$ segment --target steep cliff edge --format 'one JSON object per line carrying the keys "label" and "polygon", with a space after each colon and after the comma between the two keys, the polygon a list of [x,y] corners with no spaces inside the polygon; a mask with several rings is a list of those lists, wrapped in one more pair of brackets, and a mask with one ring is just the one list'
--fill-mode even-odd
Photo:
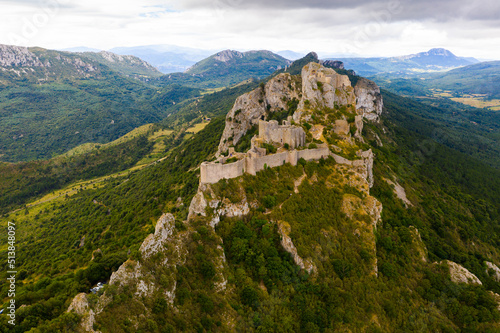
{"label": "steep cliff edge", "polygon": [[[343,106],[355,108],[356,112],[354,116],[359,115],[370,121],[377,121],[382,111],[383,102],[379,87],[373,82],[363,78],[359,78],[354,88],[348,76],[335,73],[333,69],[324,67],[318,63],[312,62],[303,67],[301,75],[295,76],[285,73],[280,74],[270,80],[264,85],[238,98],[235,104],[226,117],[226,125],[218,151],[218,156],[226,152],[230,146],[236,146],[241,139],[252,127],[257,125],[260,119],[266,120],[275,118],[279,114],[285,112],[293,116],[293,120],[299,124],[311,121],[310,115],[314,109],[335,109]],[[359,139],[362,128],[362,119],[358,118],[354,128],[358,130],[357,136]],[[343,135],[348,135],[349,127]]]}

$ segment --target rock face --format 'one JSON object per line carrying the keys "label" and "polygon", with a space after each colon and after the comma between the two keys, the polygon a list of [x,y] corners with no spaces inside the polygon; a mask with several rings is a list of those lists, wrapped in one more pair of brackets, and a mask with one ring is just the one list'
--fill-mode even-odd
{"label": "rock face", "polygon": [[323,65],[334,68],[340,69],[344,69],[344,63],[342,61],[334,60],[327,60],[323,62]]}
{"label": "rock face", "polygon": [[392,181],[388,179],[385,179],[385,181],[389,184],[395,188],[393,190],[397,197],[402,200],[407,208],[410,206],[414,206],[413,205],[409,199],[407,198],[405,190],[397,181]]}
{"label": "rock face", "polygon": [[218,149],[218,157],[230,147],[228,146],[237,144],[241,138],[250,129],[254,126],[258,126],[258,121],[263,117],[265,117],[266,111],[265,105],[263,104],[264,96],[262,89],[257,89],[248,93],[238,97],[233,107],[228,114],[226,118],[226,124]]}
{"label": "rock face", "polygon": [[[351,105],[356,109],[359,116],[355,120],[356,132],[355,137],[362,140],[361,133],[363,126],[363,118],[372,121],[377,121],[382,111],[383,102],[379,87],[373,82],[360,77],[354,89],[348,76],[335,73],[334,69],[325,67],[318,63],[312,62],[303,67],[300,78],[292,76],[288,73],[282,73],[271,79],[267,84],[237,98],[236,102],[226,117],[226,124],[217,153],[218,158],[223,153],[227,151],[230,146],[236,145],[245,134],[254,126],[258,125],[259,120],[266,120],[270,113],[288,110],[289,102],[295,99],[299,102],[292,119],[297,123],[309,120],[311,108],[332,108],[336,106]],[[345,135],[349,134],[349,125],[342,124],[342,128],[338,129]]]}
{"label": "rock face", "polygon": [[219,156],[224,152],[228,150],[229,146],[237,144],[241,138],[250,129],[254,126],[258,126],[259,120],[263,120],[267,118],[268,111],[273,112],[287,109],[287,105],[286,101],[299,97],[295,81],[291,78],[290,74],[283,73],[270,80],[265,86],[264,89],[258,88],[237,98],[235,104],[226,117],[226,124],[219,146],[217,155]]}
{"label": "rock face", "polygon": [[380,89],[374,82],[364,78],[359,78],[354,90],[356,97],[356,107],[358,114],[370,121],[378,121],[379,117],[382,113],[383,103],[382,96],[380,92]]}
{"label": "rock face", "polygon": [[68,312],[74,311],[78,315],[82,317],[81,326],[84,332],[98,333],[100,331],[94,331],[93,326],[95,319],[95,314],[93,310],[89,308],[89,305],[87,297],[85,293],[81,293],[76,295],[70,305],[67,311]]}
{"label": "rock face", "polygon": [[12,46],[4,45],[0,45],[0,66],[7,67],[13,67],[11,66],[20,67],[39,67],[44,65],[35,54],[31,52],[28,48],[24,47]]}
{"label": "rock face", "polygon": [[421,238],[421,236],[418,230],[418,229],[413,226],[410,226],[409,229],[412,235],[413,240],[416,247],[416,250],[420,259],[424,262],[427,262],[427,249],[424,243]]}
{"label": "rock face", "polygon": [[492,276],[495,281],[500,282],[500,269],[498,266],[491,262],[485,261],[487,268],[486,272],[491,276]]}
{"label": "rock face", "polygon": [[450,277],[452,282],[456,283],[477,284],[482,285],[482,282],[473,274],[464,267],[454,262],[447,260],[443,261],[448,265],[450,273]]}
{"label": "rock face", "polygon": [[278,231],[281,236],[281,244],[285,250],[291,254],[296,265],[307,271],[309,274],[315,270],[314,265],[311,260],[305,260],[299,256],[297,250],[288,234],[290,233],[290,224],[281,221],[277,223],[278,227]]}
{"label": "rock face", "polygon": [[317,63],[312,62],[303,67],[302,72],[302,92],[303,96],[298,109],[303,109],[309,107],[323,107],[334,108],[335,103],[341,105],[355,104],[355,99],[354,90],[348,77],[344,75],[337,74],[333,69],[324,67]]}
{"label": "rock face", "polygon": [[172,234],[175,227],[175,217],[171,214],[163,214],[157,222],[155,229],[155,233],[148,236],[141,246],[140,250],[143,256],[148,257],[158,252],[163,250],[163,245],[168,239]]}
{"label": "rock face", "polygon": [[218,61],[225,62],[226,62],[236,57],[239,58],[243,58],[243,53],[239,52],[240,51],[228,50],[224,50],[214,55],[214,59]]}
{"label": "rock face", "polygon": [[265,104],[266,109],[269,108],[271,112],[285,110],[287,109],[287,102],[295,98],[299,101],[299,95],[300,87],[297,86],[297,82],[288,73],[284,73],[278,75],[274,78],[269,81],[265,86]]}

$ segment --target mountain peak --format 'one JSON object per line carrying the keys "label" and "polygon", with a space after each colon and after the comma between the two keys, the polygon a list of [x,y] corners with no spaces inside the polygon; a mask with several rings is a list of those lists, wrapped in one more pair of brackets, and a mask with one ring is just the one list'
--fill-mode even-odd
{"label": "mountain peak", "polygon": [[214,55],[214,59],[222,62],[226,62],[234,58],[243,58],[243,53],[239,52],[240,51],[230,50],[229,49],[217,53]]}
{"label": "mountain peak", "polygon": [[309,53],[303,58],[314,58],[314,59],[319,61],[319,58],[317,53],[313,51]]}
{"label": "mountain peak", "polygon": [[448,57],[456,57],[452,52],[446,49],[442,48],[433,48],[428,51],[423,53],[426,55],[445,56]]}

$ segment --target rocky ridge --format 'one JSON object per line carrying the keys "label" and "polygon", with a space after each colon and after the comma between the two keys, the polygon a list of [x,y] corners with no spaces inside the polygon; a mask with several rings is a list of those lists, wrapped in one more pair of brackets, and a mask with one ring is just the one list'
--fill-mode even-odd
{"label": "rocky ridge", "polygon": [[3,45],[0,44],[0,66],[5,67],[40,67],[44,65],[37,56],[33,53],[26,47]]}
{"label": "rocky ridge", "polygon": [[14,79],[28,79],[33,80],[39,83],[60,78],[77,77],[100,77],[109,68],[127,76],[139,74],[148,76],[161,75],[153,66],[135,56],[123,56],[104,51],[98,53],[88,52],[75,53],[50,50],[39,48],[33,48],[5,45],[0,45],[0,74],[7,75],[7,78]]}
{"label": "rocky ridge", "polygon": [[[288,103],[295,99],[299,101],[297,109],[293,115],[294,121],[299,124],[309,121],[311,113],[314,108],[328,108],[332,109],[336,106],[347,106],[351,105],[356,108],[357,120],[357,134],[359,138],[362,128],[362,118],[377,122],[382,111],[383,102],[379,87],[373,82],[361,77],[353,88],[349,78],[345,75],[337,74],[333,69],[324,67],[318,63],[312,62],[303,67],[301,76],[297,77],[285,72],[269,80],[265,85],[239,97],[226,117],[226,124],[218,150],[218,157],[229,148],[229,146],[237,144],[247,131],[257,124],[260,119],[266,119],[274,112],[280,112],[288,109]],[[342,123],[345,129],[347,124]],[[344,130],[343,134],[347,135]]]}

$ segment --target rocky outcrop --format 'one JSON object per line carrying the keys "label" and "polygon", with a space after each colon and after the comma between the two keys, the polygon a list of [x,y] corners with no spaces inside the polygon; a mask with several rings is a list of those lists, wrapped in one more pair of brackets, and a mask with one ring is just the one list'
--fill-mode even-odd
{"label": "rocky outcrop", "polygon": [[296,248],[294,245],[292,240],[289,235],[291,229],[289,224],[280,220],[277,224],[278,226],[278,231],[281,236],[281,244],[285,250],[291,254],[296,265],[307,271],[309,274],[315,270],[315,267],[311,260],[305,260],[299,256]]}
{"label": "rocky outcrop", "polygon": [[413,243],[414,245],[419,258],[424,262],[427,262],[427,249],[424,243],[421,238],[419,231],[416,227],[410,225],[409,229],[411,233],[413,239]]}
{"label": "rocky outcrop", "polygon": [[202,216],[206,216],[206,214],[205,210],[207,206],[207,202],[204,196],[204,192],[205,186],[204,184],[200,184],[197,194],[194,196],[191,202],[189,207],[188,220],[192,219],[193,218],[198,215]]}
{"label": "rocky outcrop", "polygon": [[[260,119],[266,120],[270,112],[278,112],[288,109],[288,102],[294,99],[300,101],[292,119],[297,123],[310,120],[312,109],[317,108],[328,108],[333,109],[337,106],[352,106],[352,110],[356,109],[358,114],[355,118],[354,125],[356,129],[355,137],[362,141],[363,118],[376,122],[382,111],[382,98],[379,87],[373,82],[363,78],[359,78],[354,89],[348,76],[339,74],[334,69],[325,67],[318,63],[312,62],[302,68],[300,81],[288,73],[282,73],[271,79],[267,84],[237,98],[233,107],[226,116],[226,124],[217,153],[218,158],[232,146],[237,144],[240,140],[253,126],[257,126]],[[343,122],[337,124],[335,131],[344,136],[349,136],[350,125],[343,119],[338,119]]]}
{"label": "rocky outcrop", "polygon": [[[366,151],[358,151],[357,154],[361,159],[362,160],[354,161],[353,163],[354,167],[358,165],[358,170],[366,179],[368,183],[370,188],[374,185],[373,171],[374,155],[371,149],[370,149]],[[361,166],[361,170],[359,170],[359,166]]]}
{"label": "rocky outcrop", "polygon": [[152,255],[160,251],[164,250],[164,244],[169,238],[172,234],[175,227],[175,217],[169,213],[161,216],[156,225],[155,229],[155,233],[148,236],[141,246],[140,251],[145,258],[147,258]]}
{"label": "rocky outcrop", "polygon": [[[299,105],[299,110],[304,110],[308,108],[323,107],[334,108],[335,104],[344,105],[355,104],[356,98],[348,76],[337,74],[333,69],[325,67],[317,63],[311,62],[303,67],[302,72],[302,99]],[[300,113],[295,112],[294,119],[297,123],[300,119]]]}
{"label": "rocky outcrop", "polygon": [[344,64],[342,61],[334,60],[326,60],[321,63],[325,66],[338,69],[344,69]]}
{"label": "rocky outcrop", "polygon": [[482,283],[477,277],[464,267],[454,262],[448,260],[444,260],[444,261],[448,266],[450,274],[451,281],[455,283],[477,284],[482,285]]}
{"label": "rocky outcrop", "polygon": [[226,116],[226,124],[218,149],[218,156],[227,151],[229,146],[237,144],[239,141],[246,133],[250,129],[254,126],[258,126],[259,120],[265,117],[266,111],[264,103],[264,95],[262,89],[256,89],[237,98],[237,99],[233,107]]}
{"label": "rocky outcrop", "polygon": [[94,331],[93,327],[95,320],[95,312],[91,309],[90,309],[86,293],[81,293],[76,295],[72,301],[67,311],[68,312],[74,312],[78,315],[82,317],[81,325],[81,329],[85,332],[96,333],[100,333],[100,331]]}
{"label": "rocky outcrop", "polygon": [[44,65],[35,54],[31,52],[28,48],[24,47],[4,45],[0,45],[0,66],[5,67],[40,67]]}
{"label": "rocky outcrop", "polygon": [[345,120],[341,120],[341,119],[335,121],[334,132],[339,135],[344,136],[345,136],[349,135],[350,131],[350,127],[349,123]]}
{"label": "rocky outcrop", "polygon": [[243,53],[239,52],[240,51],[228,50],[223,50],[225,51],[218,52],[218,53],[214,55],[214,59],[221,62],[226,62],[236,57],[237,58],[243,58]]}
{"label": "rocky outcrop", "polygon": [[359,78],[354,89],[354,92],[356,96],[356,105],[357,113],[365,118],[370,121],[378,121],[380,116],[382,112],[383,105],[383,101],[382,96],[380,92],[380,88],[372,81],[365,78]]}
{"label": "rocky outcrop", "polygon": [[397,181],[393,181],[389,179],[384,179],[385,181],[393,187],[393,191],[396,196],[405,203],[405,207],[413,206],[413,205],[409,199],[407,198],[405,190]]}
{"label": "rocky outcrop", "polygon": [[490,275],[495,281],[500,282],[500,269],[498,266],[491,262],[485,261],[486,267],[487,265],[486,273]]}
{"label": "rocky outcrop", "polygon": [[250,129],[254,126],[258,126],[260,120],[266,119],[268,112],[287,110],[287,101],[298,98],[298,89],[295,82],[288,73],[283,73],[270,80],[264,87],[260,87],[237,98],[233,107],[226,116],[226,124],[218,149],[217,156],[228,150],[229,146],[237,144],[246,133]]}

